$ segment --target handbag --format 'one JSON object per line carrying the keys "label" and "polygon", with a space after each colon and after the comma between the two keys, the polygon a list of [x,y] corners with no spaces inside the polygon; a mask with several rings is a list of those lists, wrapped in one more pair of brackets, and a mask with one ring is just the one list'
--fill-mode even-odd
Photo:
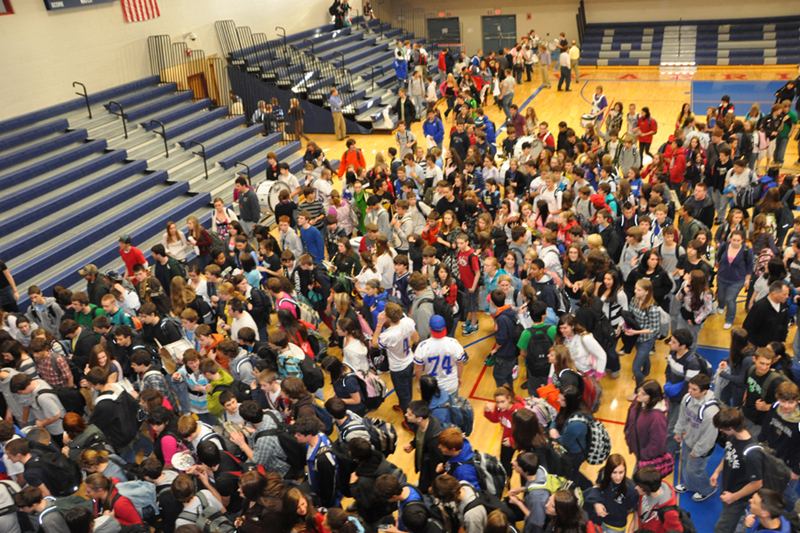
{"label": "handbag", "polygon": [[[668,452],[659,457],[645,461],[639,460],[637,468],[642,468],[646,466],[652,466],[660,473],[663,479],[674,471],[675,460],[671,453]],[[640,445],[638,429],[638,420],[639,412],[637,408],[634,424],[637,448],[637,459],[640,455]]]}

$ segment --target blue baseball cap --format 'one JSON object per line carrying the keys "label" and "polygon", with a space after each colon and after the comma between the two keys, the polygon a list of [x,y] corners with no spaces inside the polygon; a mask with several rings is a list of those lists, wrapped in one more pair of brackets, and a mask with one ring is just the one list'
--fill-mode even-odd
{"label": "blue baseball cap", "polygon": [[429,319],[429,324],[432,336],[435,338],[444,338],[447,334],[447,329],[445,321],[443,317],[439,315],[434,315]]}

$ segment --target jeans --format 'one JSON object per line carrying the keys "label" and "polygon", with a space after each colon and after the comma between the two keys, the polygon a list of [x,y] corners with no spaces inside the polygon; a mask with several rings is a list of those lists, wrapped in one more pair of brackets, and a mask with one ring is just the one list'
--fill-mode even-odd
{"label": "jeans", "polygon": [[749,497],[743,497],[742,499],[735,501],[730,504],[722,503],[722,511],[715,526],[714,533],[735,533],[737,530],[737,526],[744,517],[748,505]]}
{"label": "jeans", "polygon": [[254,238],[253,234],[253,230],[254,226],[257,223],[254,221],[246,221],[240,218],[239,221],[241,224],[246,233],[249,238]]}
{"label": "jeans", "polygon": [[422,116],[422,115],[426,113],[427,107],[425,104],[425,100],[423,96],[411,96],[415,106],[415,110],[418,118]]}
{"label": "jeans", "polygon": [[783,164],[784,160],[785,153],[789,140],[789,136],[785,137],[776,139],[774,155],[773,156],[773,161],[777,163]]}
{"label": "jeans", "polygon": [[566,90],[569,91],[570,89],[571,77],[571,73],[569,68],[561,65],[560,70],[560,76],[557,89],[561,90],[563,82],[566,82]]}
{"label": "jeans", "polygon": [[617,372],[621,370],[621,366],[619,356],[617,352],[617,344],[618,338],[615,338],[614,344],[607,349],[607,355],[606,372],[608,373]]}
{"label": "jeans", "polygon": [[413,390],[414,364],[409,364],[405,369],[398,371],[391,371],[390,374],[394,388],[398,398],[398,402],[403,414],[405,414],[407,408],[412,400]]}
{"label": "jeans", "polygon": [[635,378],[637,390],[646,377],[649,375],[651,366],[650,357],[650,351],[654,348],[656,337],[646,341],[640,341],[635,344],[636,351],[636,355],[633,362],[633,373]]}
{"label": "jeans", "polygon": [[681,453],[680,462],[680,467],[684,485],[689,492],[695,492],[704,496],[712,492],[715,489],[710,485],[709,478],[706,468],[710,456],[696,458],[692,458],[689,451],[687,450]]}
{"label": "jeans", "polygon": [[748,156],[748,165],[750,169],[755,169],[755,165],[757,161],[758,153],[753,153]]}
{"label": "jeans", "polygon": [[528,373],[528,380],[527,378],[528,388],[528,394],[531,396],[538,396],[537,392],[538,388],[546,386],[548,381],[548,377],[546,376],[542,377],[538,376],[532,376]]}
{"label": "jeans", "polygon": [[678,328],[683,329],[688,329],[692,334],[694,339],[690,351],[695,352],[697,347],[700,333],[704,325],[704,322],[700,324],[689,324],[683,317],[679,315],[678,318]]}
{"label": "jeans", "polygon": [[513,370],[519,360],[515,357],[511,358],[497,358],[494,366],[493,367],[493,376],[496,383],[496,387],[501,387],[505,384],[509,384],[513,391],[514,384],[513,375]]}
{"label": "jeans", "polygon": [[714,204],[717,214],[717,222],[724,221],[728,209],[729,203],[729,198],[721,191],[715,188],[711,188],[710,191],[712,200]]}
{"label": "jeans", "polygon": [[121,458],[128,463],[136,463],[136,458],[140,450],[142,450],[145,458],[153,454],[153,441],[144,435],[141,431],[137,431],[137,440],[133,442],[133,447],[126,452],[120,454]]}
{"label": "jeans", "polygon": [[446,118],[452,110],[453,110],[455,102],[455,97],[448,97],[450,96],[446,97],[447,108],[444,114]]}
{"label": "jeans", "polygon": [[786,509],[791,512],[795,504],[799,498],[797,492],[797,481],[791,481],[791,480],[783,494],[787,504]]}
{"label": "jeans", "polygon": [[527,76],[526,82],[531,82],[532,80],[533,64],[527,64],[526,62],[525,67],[526,76]]}
{"label": "jeans", "polygon": [[559,65],[559,60],[561,53],[560,49],[557,49],[551,53],[551,60],[553,67],[554,71],[558,69]]}
{"label": "jeans", "polygon": [[514,70],[515,82],[516,80],[517,84],[521,84],[522,82],[522,78],[523,70],[519,69],[521,70]]}
{"label": "jeans", "polygon": [[509,107],[513,101],[514,94],[510,93],[503,96],[502,101],[502,105],[503,111],[506,117],[506,120],[510,120],[511,116]]}
{"label": "jeans", "polygon": [[190,414],[188,387],[186,380],[176,381],[172,380],[171,374],[169,375],[169,380],[177,396],[180,406],[180,412],[184,414]]}
{"label": "jeans", "polygon": [[675,456],[681,451],[680,444],[673,439],[679,416],[681,395],[673,398],[669,398],[669,410],[667,416],[668,427],[667,428],[667,440],[666,451],[674,456]]}
{"label": "jeans", "polygon": [[726,309],[725,318],[725,323],[733,324],[736,314],[736,300],[744,285],[744,280],[734,283],[728,283],[718,279],[718,289],[719,309]]}

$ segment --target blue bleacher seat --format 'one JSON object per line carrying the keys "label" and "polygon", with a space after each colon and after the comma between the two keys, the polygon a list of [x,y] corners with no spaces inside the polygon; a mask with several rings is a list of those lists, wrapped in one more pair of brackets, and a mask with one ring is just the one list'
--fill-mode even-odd
{"label": "blue bleacher seat", "polygon": [[23,163],[32,158],[45,155],[58,149],[84,140],[88,137],[88,132],[84,129],[80,129],[63,134],[51,139],[43,141],[22,149],[5,154],[0,155],[0,171],[9,167]]}

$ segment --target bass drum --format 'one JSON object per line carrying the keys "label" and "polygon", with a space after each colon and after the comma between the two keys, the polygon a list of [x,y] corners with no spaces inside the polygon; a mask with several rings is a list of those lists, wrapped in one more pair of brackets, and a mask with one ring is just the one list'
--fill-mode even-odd
{"label": "bass drum", "polygon": [[547,47],[550,52],[552,52],[559,48],[558,44],[559,42],[557,38],[547,42]]}
{"label": "bass drum", "polygon": [[596,123],[595,122],[595,118],[590,114],[584,114],[581,118],[580,124],[582,128],[586,128],[588,125]]}
{"label": "bass drum", "polygon": [[274,208],[279,202],[279,195],[282,190],[290,191],[289,186],[284,183],[276,181],[263,181],[257,186],[256,191],[259,201],[260,209],[274,214]]}
{"label": "bass drum", "polygon": [[518,161],[523,154],[522,145],[527,142],[531,144],[531,149],[530,154],[535,161],[539,156],[544,147],[542,142],[537,136],[524,136],[519,139],[515,145],[514,156]]}
{"label": "bass drum", "polygon": [[363,237],[359,236],[355,237],[350,238],[350,243],[353,250],[358,251]]}
{"label": "bass drum", "polygon": [[173,361],[177,363],[182,363],[184,352],[190,349],[194,349],[194,345],[186,339],[182,339],[166,345],[162,347],[161,352],[162,356],[165,356]]}

